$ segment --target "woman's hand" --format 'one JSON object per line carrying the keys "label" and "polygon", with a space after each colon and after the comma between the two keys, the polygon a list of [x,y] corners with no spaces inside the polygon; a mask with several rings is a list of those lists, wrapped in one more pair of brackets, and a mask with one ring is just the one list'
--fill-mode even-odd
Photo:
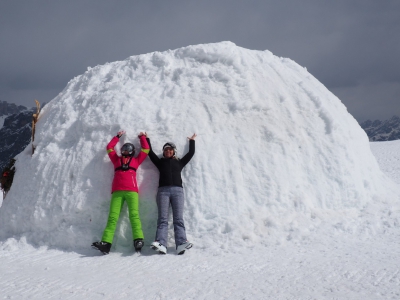
{"label": "woman's hand", "polygon": [[117,135],[119,138],[124,134],[126,133],[126,132],[122,130],[118,132]]}
{"label": "woman's hand", "polygon": [[195,140],[195,139],[197,136],[198,135],[194,133],[191,137],[188,137],[189,140]]}
{"label": "woman's hand", "polygon": [[147,137],[147,133],[145,132],[140,132],[138,136],[139,137],[143,136]]}

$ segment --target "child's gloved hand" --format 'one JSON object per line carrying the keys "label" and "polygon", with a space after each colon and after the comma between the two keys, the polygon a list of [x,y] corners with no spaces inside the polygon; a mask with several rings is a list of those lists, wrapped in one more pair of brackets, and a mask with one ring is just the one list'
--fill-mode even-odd
{"label": "child's gloved hand", "polygon": [[122,130],[117,133],[117,137],[120,138],[123,134],[127,133],[126,132]]}

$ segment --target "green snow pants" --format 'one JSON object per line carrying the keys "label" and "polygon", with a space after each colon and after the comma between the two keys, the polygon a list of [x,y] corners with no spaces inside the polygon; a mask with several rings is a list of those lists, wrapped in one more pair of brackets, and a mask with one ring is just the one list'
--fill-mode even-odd
{"label": "green snow pants", "polygon": [[124,201],[128,202],[127,203],[130,221],[133,235],[133,239],[144,238],[142,230],[140,217],[139,214],[139,198],[137,192],[125,191],[116,191],[112,193],[112,198],[111,198],[109,215],[107,224],[103,234],[102,241],[112,243],[115,231],[121,210],[123,206]]}

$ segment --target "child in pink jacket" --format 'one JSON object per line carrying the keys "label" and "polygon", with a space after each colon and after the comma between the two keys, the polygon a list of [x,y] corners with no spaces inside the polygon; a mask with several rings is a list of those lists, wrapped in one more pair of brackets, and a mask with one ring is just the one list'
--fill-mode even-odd
{"label": "child in pink jacket", "polygon": [[140,252],[144,244],[144,240],[139,213],[139,206],[138,187],[136,179],[136,173],[137,169],[147,156],[149,151],[149,147],[144,133],[140,132],[139,137],[141,146],[141,150],[138,156],[134,158],[135,148],[133,144],[129,143],[124,144],[121,148],[121,152],[122,156],[118,156],[115,150],[115,145],[119,142],[119,138],[126,132],[121,130],[107,145],[107,153],[114,166],[115,173],[112,185],[112,195],[110,205],[110,210],[107,224],[100,242],[93,243],[92,247],[99,250],[104,254],[108,254],[111,248],[115,230],[123,203],[126,201],[127,203],[134,241],[135,251]]}

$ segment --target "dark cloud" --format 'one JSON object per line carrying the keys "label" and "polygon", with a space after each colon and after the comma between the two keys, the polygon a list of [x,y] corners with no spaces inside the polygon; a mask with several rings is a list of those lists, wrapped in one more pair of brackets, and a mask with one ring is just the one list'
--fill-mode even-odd
{"label": "dark cloud", "polygon": [[168,0],[136,1],[121,0],[115,1],[95,0],[73,1],[0,1],[0,99],[29,106],[35,97],[48,101],[59,93],[70,79],[84,72],[87,67],[123,59],[131,55],[177,48],[193,44],[216,42],[229,40],[245,48],[271,51],[276,55],[290,58],[302,65],[339,97],[357,119],[370,118],[387,118],[394,114],[400,115],[399,97],[400,83],[400,61],[397,57],[400,52],[400,2],[396,0],[380,1],[371,0],[339,1],[324,2],[313,0],[270,1],[266,0],[229,1],[225,0],[185,1]]}

